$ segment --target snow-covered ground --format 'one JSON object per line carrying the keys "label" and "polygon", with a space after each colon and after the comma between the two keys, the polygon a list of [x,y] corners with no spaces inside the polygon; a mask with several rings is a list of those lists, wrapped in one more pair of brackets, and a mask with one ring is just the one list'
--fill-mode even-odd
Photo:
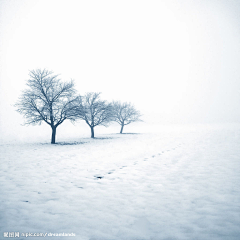
{"label": "snow-covered ground", "polygon": [[[240,125],[216,126],[207,125],[191,127],[163,127],[156,130],[154,126],[150,131],[142,131],[138,134],[117,134],[109,132],[106,134],[100,133],[95,140],[86,137],[71,139],[52,145],[46,142],[24,143],[1,143],[0,148],[0,159],[1,163],[0,172],[0,238],[4,240],[4,232],[20,232],[20,237],[15,239],[52,239],[101,240],[166,239],[235,240],[240,239]],[[70,237],[21,237],[21,233],[75,233]]]}

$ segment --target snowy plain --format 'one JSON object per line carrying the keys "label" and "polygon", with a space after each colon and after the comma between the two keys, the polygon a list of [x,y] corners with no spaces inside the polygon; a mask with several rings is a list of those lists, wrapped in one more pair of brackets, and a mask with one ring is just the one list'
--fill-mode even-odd
{"label": "snowy plain", "polygon": [[[28,142],[1,143],[0,148],[0,235],[0,239],[8,239],[3,237],[4,232],[20,232],[20,237],[15,239],[32,239],[121,240],[168,240],[172,239],[187,240],[202,240],[209,239],[235,240],[240,239],[240,125],[236,124],[229,125],[168,126],[133,129],[132,134],[118,134],[110,130],[98,134],[94,140],[86,136],[57,141],[59,144],[52,145],[46,141]],[[21,233],[75,233],[73,237],[21,237]]]}

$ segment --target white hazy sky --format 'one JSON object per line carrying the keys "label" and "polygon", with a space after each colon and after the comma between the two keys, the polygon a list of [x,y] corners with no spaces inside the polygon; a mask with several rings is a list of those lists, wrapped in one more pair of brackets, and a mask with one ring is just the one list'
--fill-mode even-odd
{"label": "white hazy sky", "polygon": [[6,132],[11,131],[14,125],[14,132],[23,121],[12,105],[15,103],[25,86],[29,70],[40,68],[46,68],[61,76],[63,80],[74,79],[78,90],[80,94],[90,91],[102,92],[102,98],[109,100],[118,100],[132,102],[144,115],[144,119],[148,122],[181,123],[230,122],[240,122],[240,2],[236,0],[177,0],[139,1],[126,0],[117,1],[43,0],[0,0],[0,130]]}

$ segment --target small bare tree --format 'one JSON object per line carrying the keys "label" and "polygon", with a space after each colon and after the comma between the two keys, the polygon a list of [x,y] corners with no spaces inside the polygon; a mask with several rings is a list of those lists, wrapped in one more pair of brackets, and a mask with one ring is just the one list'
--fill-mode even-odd
{"label": "small bare tree", "polygon": [[143,121],[140,119],[141,115],[140,112],[136,110],[134,106],[130,103],[113,102],[113,111],[114,121],[115,121],[121,125],[121,128],[120,133],[122,134],[124,126],[137,121]]}
{"label": "small bare tree", "polygon": [[112,121],[112,105],[108,103],[105,101],[100,100],[100,93],[91,92],[82,97],[82,103],[78,103],[83,105],[84,112],[79,114],[78,115],[79,118],[85,120],[86,124],[87,123],[91,130],[91,138],[94,138],[94,129],[95,127],[100,125],[107,126],[110,121]]}
{"label": "small bare tree", "polygon": [[76,119],[76,109],[79,115],[82,111],[82,108],[80,104],[76,105],[76,97],[74,97],[75,90],[73,81],[68,82],[64,83],[59,80],[57,75],[53,75],[52,71],[37,69],[39,70],[34,70],[29,73],[30,78],[27,82],[28,89],[24,91],[18,101],[15,105],[17,107],[17,111],[23,115],[26,119],[25,126],[30,124],[35,125],[39,124],[40,126],[42,122],[48,123],[52,130],[51,143],[54,144],[56,139],[56,128],[61,124],[67,119],[73,121]]}

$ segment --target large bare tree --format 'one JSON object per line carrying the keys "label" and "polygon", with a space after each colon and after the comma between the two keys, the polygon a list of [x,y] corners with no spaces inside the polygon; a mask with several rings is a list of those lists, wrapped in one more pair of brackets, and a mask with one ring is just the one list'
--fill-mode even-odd
{"label": "large bare tree", "polygon": [[82,102],[80,102],[79,107],[82,103],[84,111],[83,114],[80,111],[79,118],[84,120],[90,128],[91,130],[91,138],[94,138],[94,129],[95,127],[100,125],[107,126],[112,119],[112,105],[103,100],[100,99],[100,93],[91,92],[86,94],[82,98]]}
{"label": "large bare tree", "polygon": [[137,121],[143,121],[140,119],[141,115],[140,112],[136,110],[134,106],[130,103],[122,103],[118,101],[119,102],[113,102],[113,111],[114,121],[115,121],[121,125],[121,128],[120,133],[122,134],[124,126]]}
{"label": "large bare tree", "polygon": [[[76,97],[74,97],[75,92],[74,85],[73,81],[67,82],[62,82],[58,77],[58,75],[53,75],[52,71],[36,69],[38,70],[32,70],[29,74],[30,78],[27,82],[28,89],[23,92],[18,101],[15,105],[17,107],[17,111],[23,115],[26,119],[25,126],[30,124],[35,125],[43,123],[44,122],[50,126],[52,130],[51,143],[54,144],[56,140],[56,128],[61,124],[67,119],[73,121],[76,119],[76,111],[77,109],[78,115],[82,113],[82,108],[80,104],[76,105]],[[78,98],[78,103],[80,101]]]}

